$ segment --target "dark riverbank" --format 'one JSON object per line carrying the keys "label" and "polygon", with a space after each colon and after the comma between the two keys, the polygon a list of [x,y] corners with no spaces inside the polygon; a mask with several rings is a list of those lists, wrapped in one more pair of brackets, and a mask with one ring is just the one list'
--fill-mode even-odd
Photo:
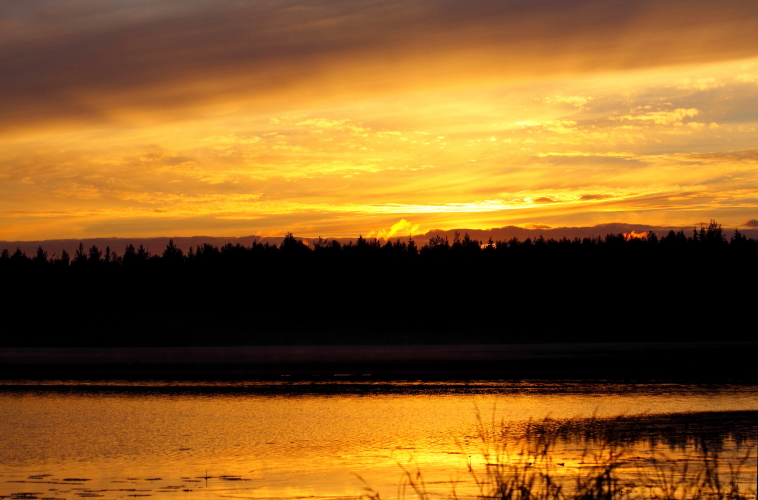
{"label": "dark riverbank", "polygon": [[45,379],[192,380],[321,380],[482,379],[598,379],[724,381],[755,380],[754,362],[758,353],[758,342],[714,343],[624,343],[472,345],[338,346],[173,347],[123,348],[0,348],[0,379]]}

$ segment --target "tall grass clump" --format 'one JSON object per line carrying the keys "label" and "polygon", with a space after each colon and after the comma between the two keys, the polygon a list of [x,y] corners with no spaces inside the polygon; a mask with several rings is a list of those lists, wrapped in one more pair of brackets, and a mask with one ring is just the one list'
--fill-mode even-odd
{"label": "tall grass clump", "polygon": [[503,424],[486,426],[480,418],[478,427],[482,459],[469,463],[469,470],[483,499],[512,500],[742,500],[756,498],[755,440],[744,439],[739,436],[709,433],[704,429],[689,428],[672,439],[661,436],[661,428],[651,429],[646,418],[590,419],[578,420],[546,420],[514,426]]}
{"label": "tall grass clump", "polygon": [[[456,500],[478,499],[485,500],[756,500],[758,464],[758,411],[738,411],[560,420],[549,419],[516,423],[487,423],[478,415],[475,436],[468,436],[479,446],[475,453],[467,456],[468,473],[473,483],[469,483],[465,493],[454,490],[446,495],[429,491],[421,471],[413,472],[401,466],[404,474],[398,486],[397,498],[415,497],[420,500],[443,496]],[[367,485],[362,500],[381,500],[379,493]]]}

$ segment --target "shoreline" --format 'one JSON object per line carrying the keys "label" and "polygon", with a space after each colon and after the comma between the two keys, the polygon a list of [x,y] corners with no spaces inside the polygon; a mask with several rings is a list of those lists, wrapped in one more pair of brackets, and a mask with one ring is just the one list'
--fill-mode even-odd
{"label": "shoreline", "polygon": [[377,380],[424,379],[430,380],[453,379],[509,380],[520,379],[625,379],[648,380],[658,379],[717,380],[756,380],[751,366],[758,355],[758,342],[713,342],[661,343],[642,342],[638,343],[454,345],[300,346],[167,347],[69,348],[0,348],[0,380],[86,379],[265,380],[288,378],[295,380],[322,379],[364,379]]}

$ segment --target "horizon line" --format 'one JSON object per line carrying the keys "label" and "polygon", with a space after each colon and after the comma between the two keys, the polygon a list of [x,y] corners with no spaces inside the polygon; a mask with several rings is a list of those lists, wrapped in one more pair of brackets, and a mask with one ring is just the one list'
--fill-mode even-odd
{"label": "horizon line", "polygon": [[[401,235],[397,233],[389,235],[373,235],[374,231],[370,231],[368,236],[364,236],[360,233],[356,236],[331,237],[311,236],[297,236],[292,230],[280,235],[265,235],[248,234],[239,236],[199,234],[185,236],[181,235],[133,236],[96,236],[19,240],[0,240],[0,244],[7,243],[29,243],[97,240],[122,240],[137,239],[141,240],[158,239],[194,239],[199,238],[222,239],[239,239],[256,238],[260,240],[271,239],[281,239],[291,234],[296,238],[306,240],[346,240],[359,239],[394,240],[400,238],[407,238],[424,237],[432,233],[458,233],[471,232],[475,233],[491,231],[516,230],[532,232],[570,230],[586,230],[607,228],[611,226],[626,226],[631,230],[644,227],[646,231],[690,230],[697,230],[699,226],[709,225],[709,222],[698,222],[692,225],[656,225],[641,223],[617,222],[612,222],[586,226],[551,226],[544,224],[507,225],[482,229],[465,227],[445,229],[441,228],[434,228],[416,234],[410,233]],[[732,227],[720,225],[722,230],[758,231],[758,222],[754,219]],[[603,236],[617,233],[611,232],[592,236]]]}

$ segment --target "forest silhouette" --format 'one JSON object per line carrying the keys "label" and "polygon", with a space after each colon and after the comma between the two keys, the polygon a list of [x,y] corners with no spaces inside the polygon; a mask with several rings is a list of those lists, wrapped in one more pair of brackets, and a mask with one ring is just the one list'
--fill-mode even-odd
{"label": "forest silhouette", "polygon": [[49,255],[41,246],[33,256],[5,249],[0,256],[4,314],[0,346],[298,345],[363,344],[453,344],[527,342],[755,341],[754,329],[743,325],[752,315],[758,271],[758,242],[736,231],[728,236],[714,220],[689,234],[672,231],[661,237],[652,232],[642,235],[609,234],[604,237],[481,241],[457,233],[452,241],[437,235],[419,247],[412,238],[389,240],[359,238],[346,244],[320,238],[310,246],[288,233],[280,245],[254,242],[251,246],[203,244],[184,252],[171,242],[158,254],[130,244],[119,254],[113,249],[81,246],[72,254]]}

